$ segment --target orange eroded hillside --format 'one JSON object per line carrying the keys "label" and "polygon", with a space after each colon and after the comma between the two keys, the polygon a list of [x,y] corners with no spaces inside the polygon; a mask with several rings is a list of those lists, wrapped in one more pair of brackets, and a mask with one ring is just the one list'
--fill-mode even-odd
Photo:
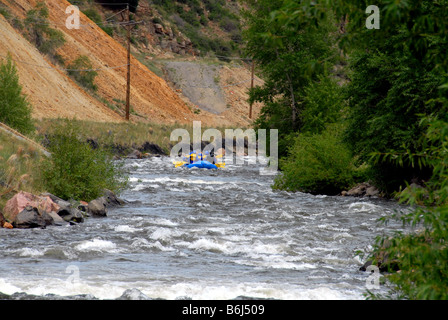
{"label": "orange eroded hillside", "polygon": [[[52,68],[61,68],[50,63],[48,59],[40,54],[37,49],[8,24],[6,20],[0,16],[0,55],[5,56],[9,51],[16,63],[21,83],[33,106],[33,117],[38,118],[51,118],[62,117],[103,121],[123,121],[121,116],[93,98],[67,76],[66,72]],[[66,29],[65,23],[68,16],[65,12],[70,3],[64,0],[48,0],[44,2],[48,5],[50,26],[63,32],[66,42],[58,51],[68,64],[82,54],[88,56],[95,69],[101,69],[95,79],[99,95],[110,101],[116,100],[124,101],[126,96],[126,68],[127,58],[126,49],[81,13],[81,29]],[[194,120],[200,120],[207,125],[231,125],[231,121],[222,116],[214,115],[204,111],[199,115],[195,114],[179,96],[165,81],[149,70],[135,58],[131,56],[131,104],[137,116],[131,114],[131,119],[145,120],[162,123],[190,123]],[[23,19],[27,11],[33,9],[37,2],[36,0],[0,0],[15,16]]]}
{"label": "orange eroded hillside", "polygon": [[[15,61],[22,61],[27,63],[16,63],[20,82],[23,87],[23,91],[28,97],[33,106],[33,117],[37,118],[50,117],[59,117],[70,118],[77,117],[77,119],[110,121],[114,122],[121,121],[120,117],[105,106],[93,99],[81,89],[71,80],[63,74],[51,69],[53,66],[45,60],[35,47],[28,42],[10,26],[8,22],[0,14],[0,28],[1,32],[0,41],[0,54],[3,61],[9,52]],[[42,67],[36,67],[31,65],[37,65]]]}

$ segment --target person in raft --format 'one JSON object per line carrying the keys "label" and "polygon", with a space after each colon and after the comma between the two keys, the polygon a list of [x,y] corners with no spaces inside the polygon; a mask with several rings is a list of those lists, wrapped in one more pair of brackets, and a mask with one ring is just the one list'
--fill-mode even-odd
{"label": "person in raft", "polygon": [[213,149],[209,152],[210,151],[206,151],[206,160],[211,163],[214,164],[216,163],[216,159],[214,154],[214,150]]}
{"label": "person in raft", "polygon": [[194,162],[196,157],[195,158],[196,153],[195,149],[194,151],[190,152],[189,156],[189,160],[190,164]]}

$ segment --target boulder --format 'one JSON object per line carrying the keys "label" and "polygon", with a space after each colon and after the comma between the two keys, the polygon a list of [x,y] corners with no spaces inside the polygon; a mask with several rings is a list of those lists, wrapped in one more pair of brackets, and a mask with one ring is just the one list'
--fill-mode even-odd
{"label": "boulder", "polygon": [[124,291],[122,295],[115,300],[151,300],[151,298],[150,298],[140,291],[140,290],[134,288],[132,289],[128,289],[125,291]]}
{"label": "boulder", "polygon": [[103,196],[93,200],[88,203],[87,208],[87,212],[93,216],[102,217],[107,216],[107,208],[111,208],[125,204],[125,201],[117,197],[112,191],[105,189],[103,192]]}
{"label": "boulder", "polygon": [[365,196],[371,197],[378,196],[380,192],[379,191],[376,187],[372,186],[368,186],[365,191]]}
{"label": "boulder", "polygon": [[372,197],[379,196],[380,192],[376,187],[371,185],[367,182],[364,182],[357,185],[348,191],[345,191],[341,192],[341,195],[344,196],[365,197],[363,196]]}
{"label": "boulder", "polygon": [[111,190],[105,189],[104,192],[104,194],[102,198],[104,199],[106,207],[108,208],[113,207],[120,206],[125,204],[125,201],[117,197]]}
{"label": "boulder", "polygon": [[135,150],[133,151],[129,154],[128,154],[127,158],[130,159],[142,159],[142,154],[139,150]]}
{"label": "boulder", "polygon": [[60,209],[57,213],[58,216],[65,222],[69,222],[73,221],[79,223],[84,221],[84,217],[81,211],[77,209],[70,206],[68,207],[64,207]]}
{"label": "boulder", "polygon": [[103,217],[107,216],[106,199],[105,201],[104,197],[99,197],[101,198],[95,199],[93,200],[88,203],[88,210],[87,212],[93,216],[98,217]]}
{"label": "boulder", "polygon": [[158,23],[156,23],[154,24],[155,32],[160,34],[164,34],[164,30],[162,25]]}
{"label": "boulder", "polygon": [[13,222],[14,228],[44,228],[48,225],[53,224],[53,220],[50,215],[45,212],[41,212],[35,207],[30,206],[26,206],[22,211],[17,214]]}
{"label": "boulder", "polygon": [[57,212],[60,208],[49,196],[37,196],[27,192],[21,191],[8,200],[4,208],[4,218],[10,222],[14,222],[18,214],[24,210],[28,206],[36,208],[41,212],[49,212],[53,211]]}
{"label": "boulder", "polygon": [[66,207],[71,206],[71,203],[60,198],[50,193],[41,193],[40,196],[43,197],[48,197],[55,203],[61,207]]}
{"label": "boulder", "polygon": [[65,225],[67,222],[60,216],[55,212],[53,211],[48,213],[48,214],[53,220],[53,224],[58,226]]}
{"label": "boulder", "polygon": [[396,272],[400,270],[399,264],[399,260],[395,258],[389,256],[386,250],[391,245],[390,241],[386,239],[383,243],[380,249],[376,255],[372,259],[368,260],[361,266],[359,270],[365,272],[369,266],[373,264],[374,261],[376,261],[376,265],[380,272]]}
{"label": "boulder", "polygon": [[107,216],[107,208],[112,208],[118,206],[124,205],[125,201],[119,198],[111,191],[107,189],[103,189],[103,196],[98,198],[91,201],[87,204],[87,212],[95,216]]}

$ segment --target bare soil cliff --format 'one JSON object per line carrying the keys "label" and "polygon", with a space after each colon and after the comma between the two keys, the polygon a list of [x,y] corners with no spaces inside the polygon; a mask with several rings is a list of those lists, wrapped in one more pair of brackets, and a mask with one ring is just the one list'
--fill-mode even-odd
{"label": "bare soil cliff", "polygon": [[[68,76],[61,66],[52,64],[50,60],[42,54],[0,15],[0,60],[10,53],[17,66],[21,83],[33,106],[33,117],[38,118],[76,118],[82,120],[89,120],[113,122],[123,121],[123,113],[115,111],[88,93]],[[66,41],[57,51],[67,65],[81,55],[89,57],[94,69],[99,69],[94,83],[98,86],[97,95],[113,104],[126,98],[127,53],[123,45],[107,34],[81,12],[80,29],[67,29],[65,25],[68,15],[65,9],[71,4],[65,0],[45,0],[49,12],[50,26],[62,32]],[[239,125],[249,125],[251,121],[239,108],[227,110],[221,114],[215,114],[204,109],[199,113],[195,111],[188,99],[132,56],[131,61],[131,105],[133,110],[130,120],[163,123],[190,123],[194,120],[200,120],[206,125],[214,126]],[[27,11],[33,9],[38,1],[35,0],[0,0],[16,18],[24,19]],[[241,101],[248,95],[245,88],[244,92],[239,93]],[[228,97],[229,93],[225,90],[224,94]],[[243,109],[248,107],[247,102]]]}

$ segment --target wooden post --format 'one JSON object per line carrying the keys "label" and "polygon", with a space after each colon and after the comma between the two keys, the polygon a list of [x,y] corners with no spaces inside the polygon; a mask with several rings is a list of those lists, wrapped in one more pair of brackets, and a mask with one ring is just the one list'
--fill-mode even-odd
{"label": "wooden post", "polygon": [[[251,90],[253,89],[254,81],[254,62],[252,59],[251,75]],[[251,100],[250,104],[249,113],[249,118],[252,119],[252,104],[253,104]]]}
{"label": "wooden post", "polygon": [[130,77],[131,73],[130,66],[131,68],[130,61],[130,44],[131,32],[130,34],[131,29],[130,20],[130,15],[129,4],[127,4],[127,24],[128,22],[127,29],[127,79],[126,100],[126,120],[130,120]]}

